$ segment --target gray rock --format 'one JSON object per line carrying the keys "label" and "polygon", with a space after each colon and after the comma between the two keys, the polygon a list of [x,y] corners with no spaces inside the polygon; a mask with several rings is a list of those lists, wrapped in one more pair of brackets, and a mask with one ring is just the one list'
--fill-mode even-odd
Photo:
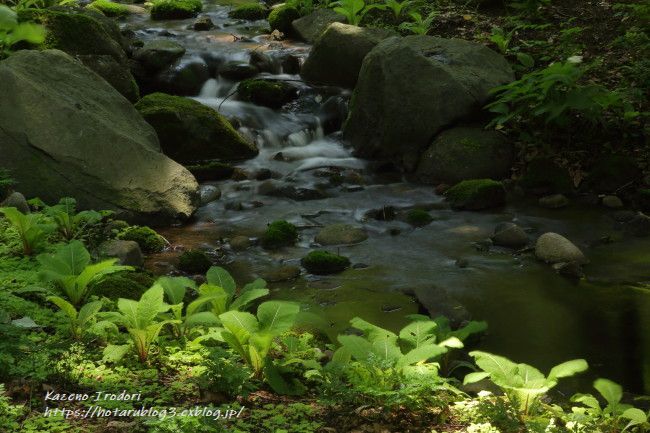
{"label": "gray rock", "polygon": [[24,214],[30,213],[30,209],[26,199],[22,193],[18,192],[12,192],[5,200],[0,203],[0,207],[14,207],[19,211]]}
{"label": "gray rock", "polygon": [[155,132],[124,97],[97,75],[63,52],[54,50],[40,51],[23,50],[0,63],[0,140],[3,150],[3,166],[7,167],[18,182],[23,193],[29,196],[38,196],[46,202],[57,202],[62,197],[75,197],[80,208],[116,210],[120,216],[134,221],[159,225],[189,217],[194,211],[199,199],[197,182],[185,168],[163,155]]}
{"label": "gray rock", "polygon": [[584,277],[584,273],[580,264],[576,262],[570,262],[566,263],[562,262],[563,263],[557,263],[552,266],[559,274],[572,279],[579,279]]}
{"label": "gray rock", "polygon": [[219,74],[225,78],[234,80],[239,81],[249,78],[253,77],[259,73],[259,71],[257,67],[248,63],[234,61],[230,61],[222,65],[219,69]]}
{"label": "gray rock", "polygon": [[76,57],[87,67],[92,70],[104,79],[121,94],[131,102],[136,102],[140,97],[138,87],[130,70],[123,64],[118,63],[111,55],[80,55]]}
{"label": "gray rock", "polygon": [[205,205],[219,199],[221,196],[221,192],[220,188],[214,185],[202,185],[200,188],[201,205]]}
{"label": "gray rock", "polygon": [[624,205],[621,199],[618,197],[614,195],[607,195],[602,198],[602,202],[603,206],[608,207],[606,208],[617,209],[622,208]]}
{"label": "gray rock", "polygon": [[333,224],[325,227],[319,231],[315,238],[315,242],[316,242],[322,245],[331,245],[356,244],[365,241],[368,237],[366,231],[360,228],[347,224]]}
{"label": "gray rock", "polygon": [[246,236],[236,236],[232,238],[231,238],[229,242],[230,245],[233,250],[238,251],[242,251],[248,249],[252,244],[251,240]]}
{"label": "gray rock", "polygon": [[574,262],[581,265],[588,263],[587,259],[579,248],[566,238],[556,233],[548,232],[540,236],[537,241],[535,247],[535,254],[538,259],[553,264]]}
{"label": "gray rock", "polygon": [[325,8],[319,8],[310,14],[293,21],[292,26],[297,36],[301,39],[311,44],[313,44],[316,40],[327,28],[331,24],[335,22],[344,23],[348,20],[344,16],[339,14],[331,9]]}
{"label": "gray rock", "polygon": [[127,266],[142,267],[144,263],[144,258],[140,247],[138,243],[134,241],[124,240],[110,240],[101,244],[99,248],[99,254],[101,258],[115,258],[119,259],[119,264]]}
{"label": "gray rock", "polygon": [[176,95],[182,95],[193,96],[198,95],[203,85],[210,77],[208,64],[200,57],[195,57],[188,59],[184,59],[164,70],[156,78],[156,84],[157,90]]}
{"label": "gray rock", "polygon": [[134,59],[141,64],[144,68],[150,72],[158,72],[172,65],[185,54],[185,48],[176,42],[164,39],[159,39],[146,42],[143,47],[134,53]]}
{"label": "gray rock", "polygon": [[281,66],[278,61],[267,54],[258,50],[253,50],[250,55],[249,63],[257,68],[261,72],[265,72],[273,74],[279,74],[281,71]]}
{"label": "gray rock", "polygon": [[315,43],[301,71],[301,76],[307,81],[323,85],[330,85],[351,88],[356,85],[362,63],[366,55],[381,41],[392,36],[396,36],[395,32],[385,29],[363,28],[336,22],[330,25]]}
{"label": "gray rock", "polygon": [[467,179],[488,178],[498,180],[508,177],[514,158],[514,149],[512,143],[502,134],[496,131],[488,131],[482,128],[470,127],[455,127],[439,134],[420,158],[416,173],[418,180],[428,184],[438,184],[442,182],[453,184]]}
{"label": "gray rock", "polygon": [[565,207],[569,204],[569,199],[562,194],[554,194],[548,196],[542,197],[538,200],[538,204],[542,207],[550,209],[555,209]]}
{"label": "gray rock", "polygon": [[528,236],[524,230],[516,224],[509,222],[504,222],[497,225],[491,238],[494,245],[512,248],[521,248],[528,244]]}
{"label": "gray rock", "polygon": [[210,30],[214,28],[214,24],[210,17],[207,15],[201,15],[196,19],[192,25],[192,28],[197,31],[205,31]]}
{"label": "gray rock", "polygon": [[266,181],[258,186],[258,193],[262,195],[277,197],[282,197],[297,201],[319,200],[328,197],[324,193],[316,189],[297,187],[290,185],[286,185],[279,182],[270,181]]}
{"label": "gray rock", "polygon": [[489,100],[489,91],[496,86],[511,82],[514,78],[509,63],[499,54],[479,44],[459,39],[446,39],[428,36],[408,36],[403,38],[389,38],[378,44],[365,58],[350,104],[350,113],[344,128],[344,135],[356,149],[358,155],[363,157],[391,159],[398,163],[405,161],[416,163],[421,151],[430,145],[432,138],[444,128],[473,114]]}

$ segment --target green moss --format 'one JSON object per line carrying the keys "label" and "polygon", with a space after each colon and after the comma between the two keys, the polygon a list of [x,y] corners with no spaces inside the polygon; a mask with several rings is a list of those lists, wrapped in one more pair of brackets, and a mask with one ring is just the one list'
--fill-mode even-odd
{"label": "green moss", "polygon": [[272,10],[268,17],[271,30],[278,30],[284,34],[289,35],[293,33],[292,22],[300,17],[299,11],[295,8],[286,4],[285,6],[281,6]]}
{"label": "green moss", "polygon": [[160,93],[154,93],[144,97],[134,105],[148,123],[152,125],[158,134],[163,152],[171,158],[179,162],[192,164],[196,161],[209,160],[241,160],[256,156],[258,151],[254,144],[248,142],[241,137],[226,118],[213,109],[198,102],[188,98]]}
{"label": "green moss", "polygon": [[159,252],[163,250],[166,244],[165,239],[152,229],[145,226],[131,226],[119,232],[117,239],[130,240],[137,242],[143,252],[150,253]]}
{"label": "green moss", "polygon": [[237,91],[240,99],[249,102],[259,105],[266,106],[272,108],[279,108],[296,97],[297,93],[293,87],[286,83],[281,81],[257,79],[248,79],[239,83]]}
{"label": "green moss", "polygon": [[271,222],[261,240],[263,248],[270,249],[275,249],[287,246],[293,245],[297,239],[298,235],[297,229],[294,225],[283,220]]}
{"label": "green moss", "polygon": [[253,20],[258,20],[265,19],[269,14],[269,9],[264,5],[258,3],[242,4],[236,8],[229,13],[230,17],[238,19]]}
{"label": "green moss", "polygon": [[426,225],[433,221],[433,217],[426,211],[421,209],[411,209],[407,214],[406,219],[408,223],[412,225],[417,227],[421,227]]}
{"label": "green moss", "polygon": [[[126,56],[117,39],[119,35],[119,29],[111,28],[109,24],[104,24],[99,20],[85,13],[78,13],[49,10],[27,10],[20,13],[18,18],[22,21],[32,21],[44,25],[48,31],[42,48],[58,49],[72,55],[111,55],[117,62],[122,64],[126,62]],[[98,18],[102,18],[101,14],[97,13]]]}
{"label": "green moss", "polygon": [[87,8],[94,9],[99,11],[108,17],[116,17],[120,18],[129,15],[129,10],[126,6],[121,4],[115,3],[109,0],[95,0],[87,6]]}
{"label": "green moss", "polygon": [[312,251],[300,261],[301,263],[309,273],[320,275],[338,273],[349,267],[350,263],[349,258],[325,251]]}
{"label": "green moss", "polygon": [[180,255],[178,268],[182,271],[191,274],[205,274],[212,265],[212,262],[205,252],[198,250],[190,250],[184,252]]}
{"label": "green moss", "polygon": [[573,183],[568,170],[560,166],[550,159],[543,158],[539,158],[531,161],[528,165],[525,173],[519,182],[525,189],[537,194],[544,195],[555,193],[570,193],[573,189]]}
{"label": "green moss", "polygon": [[502,205],[505,203],[505,191],[503,185],[499,182],[489,179],[474,179],[460,182],[448,190],[446,194],[447,199],[451,202],[452,207],[460,209],[475,210],[485,209]]}
{"label": "green moss", "polygon": [[159,0],[154,2],[151,12],[151,18],[155,20],[176,19],[181,19],[190,18],[195,16],[202,11],[202,2],[199,0]]}
{"label": "green moss", "polygon": [[234,172],[234,168],[230,165],[215,161],[205,163],[186,166],[187,169],[194,175],[197,180],[202,182],[229,179]]}
{"label": "green moss", "polygon": [[151,275],[145,272],[136,272],[126,271],[112,274],[104,278],[98,283],[93,285],[91,289],[93,294],[115,300],[119,298],[138,299],[147,289],[153,285],[154,279]]}

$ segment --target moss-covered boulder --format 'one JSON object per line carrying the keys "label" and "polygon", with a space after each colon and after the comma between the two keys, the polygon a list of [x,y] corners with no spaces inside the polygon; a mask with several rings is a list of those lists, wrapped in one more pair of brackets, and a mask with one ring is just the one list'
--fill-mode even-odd
{"label": "moss-covered boulder", "polygon": [[356,244],[365,241],[368,237],[368,235],[364,229],[347,224],[332,224],[321,229],[315,237],[315,242],[316,242],[322,245],[333,245]]}
{"label": "moss-covered boulder", "polygon": [[131,226],[121,230],[117,237],[118,239],[134,241],[137,242],[143,252],[148,253],[153,253],[162,251],[166,245],[165,239],[152,229],[146,226]]}
{"label": "moss-covered boulder", "polygon": [[212,265],[212,262],[207,254],[200,250],[189,250],[182,253],[179,257],[178,268],[182,271],[191,274],[205,274]]}
{"label": "moss-covered boulder", "polygon": [[320,275],[333,274],[341,272],[350,266],[350,260],[346,257],[325,251],[312,251],[300,261],[302,265],[309,273]]}
{"label": "moss-covered boulder", "polygon": [[233,174],[235,169],[231,165],[215,161],[210,161],[208,162],[185,166],[195,177],[200,182],[224,180],[230,178]]}
{"label": "moss-covered boulder", "polygon": [[418,179],[422,182],[431,184],[444,183],[453,184],[467,179],[488,178],[498,180],[508,177],[514,158],[514,149],[512,143],[502,134],[496,131],[487,131],[483,128],[469,127],[456,127],[443,132],[436,137],[431,145],[420,158],[416,173]]}
{"label": "moss-covered boulder", "polygon": [[130,271],[116,273],[109,275],[91,287],[91,293],[98,296],[116,300],[120,298],[133,299],[138,300],[147,289],[152,286],[155,280],[149,273],[140,271],[134,272]]}
{"label": "moss-covered boulder", "polygon": [[455,185],[446,192],[446,197],[453,208],[469,210],[481,210],[500,206],[505,204],[505,190],[502,183],[489,179],[475,179],[473,180],[465,180]]}
{"label": "moss-covered boulder", "polygon": [[596,161],[589,173],[588,184],[593,189],[598,192],[615,192],[625,186],[630,185],[637,181],[641,176],[641,171],[632,157],[617,155],[603,157]]}
{"label": "moss-covered boulder", "polygon": [[573,192],[573,182],[567,169],[559,165],[552,160],[547,158],[538,158],[533,160],[527,165],[526,170],[520,181],[520,185],[527,191],[536,195],[546,195],[560,193],[566,194]]}
{"label": "moss-covered boulder", "polygon": [[297,97],[297,90],[292,86],[286,82],[274,80],[254,79],[248,79],[239,83],[237,90],[238,95],[241,100],[264,106],[271,108],[279,108]]}
{"label": "moss-covered boulder", "polygon": [[153,3],[151,10],[151,18],[155,20],[182,19],[191,18],[197,16],[202,10],[202,2],[199,0],[158,0]]}
{"label": "moss-covered boulder", "polygon": [[231,161],[247,159],[256,156],[258,151],[254,144],[245,140],[232,126],[226,119],[215,110],[191,99],[160,93],[156,93],[145,96],[135,106],[143,117],[156,131],[160,140],[163,153],[175,160],[182,163],[192,163],[196,161],[211,160],[224,160]]}
{"label": "moss-covered boulder", "polygon": [[130,12],[128,7],[122,4],[116,3],[109,0],[95,0],[87,6],[87,8],[96,10],[104,14],[105,16],[110,17],[122,18],[127,16]]}
{"label": "moss-covered boulder", "polygon": [[259,20],[267,18],[270,12],[267,6],[259,3],[247,3],[237,7],[233,10],[229,12],[229,16],[236,19],[255,20]]}
{"label": "moss-covered boulder", "polygon": [[433,221],[433,217],[426,210],[420,209],[411,209],[406,215],[406,221],[411,225],[415,227],[421,227],[425,226],[429,224]]}
{"label": "moss-covered boulder", "polygon": [[268,18],[271,30],[277,30],[287,35],[293,34],[292,22],[300,17],[300,13],[295,7],[287,5],[276,7],[271,11]]}
{"label": "moss-covered boulder", "polygon": [[327,28],[331,24],[335,22],[345,23],[347,21],[346,17],[328,8],[318,8],[311,13],[292,22],[292,25],[295,35],[306,42],[313,44],[316,40]]}
{"label": "moss-covered boulder", "polygon": [[144,259],[140,245],[136,242],[131,240],[111,239],[100,244],[98,254],[102,258],[117,258],[120,265],[132,266],[137,267],[142,267],[144,263]]}
{"label": "moss-covered boulder", "polygon": [[107,23],[101,20],[102,15],[96,12],[94,17],[90,10],[84,13],[71,11],[43,10],[29,10],[21,12],[19,16],[21,20],[28,20],[44,25],[47,33],[44,43],[44,48],[58,49],[72,55],[108,55],[114,58],[119,64],[125,64],[127,60],[123,47],[123,41],[116,23]]}
{"label": "moss-covered boulder", "polygon": [[134,53],[133,58],[147,71],[153,73],[158,72],[171,65],[185,54],[185,48],[177,42],[165,39],[156,39],[147,42],[139,49]]}
{"label": "moss-covered boulder", "polygon": [[271,222],[267,228],[261,239],[262,247],[266,249],[276,249],[292,245],[295,243],[298,237],[298,232],[296,226],[284,220]]}

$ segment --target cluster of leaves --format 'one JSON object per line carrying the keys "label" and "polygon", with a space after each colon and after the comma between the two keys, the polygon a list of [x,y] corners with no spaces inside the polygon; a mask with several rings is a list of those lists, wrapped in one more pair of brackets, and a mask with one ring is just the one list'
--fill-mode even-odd
{"label": "cluster of leaves", "polygon": [[0,3],[0,59],[8,56],[12,52],[12,48],[17,44],[21,42],[25,42],[33,44],[39,44],[43,42],[45,38],[45,30],[42,26],[28,22],[19,22],[16,11],[8,6]]}

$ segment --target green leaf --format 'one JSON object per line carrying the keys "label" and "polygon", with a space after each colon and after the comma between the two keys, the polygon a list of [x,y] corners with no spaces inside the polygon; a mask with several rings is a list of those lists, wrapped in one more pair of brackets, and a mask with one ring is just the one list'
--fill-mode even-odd
{"label": "green leaf", "polygon": [[222,323],[215,314],[211,312],[200,312],[195,314],[188,316],[184,324],[185,328],[191,328],[197,326],[203,326],[207,327],[212,326],[218,326]]}
{"label": "green leaf", "polygon": [[440,356],[446,353],[447,349],[443,347],[433,344],[430,344],[421,346],[410,351],[400,359],[397,365],[398,367],[402,367],[431,360]]}
{"label": "green leaf", "polygon": [[139,302],[137,302],[136,315],[136,321],[137,327],[141,329],[148,328],[152,323],[159,313],[164,311],[163,292],[163,288],[155,283],[152,287],[143,293]]}
{"label": "green leaf", "polygon": [[589,394],[575,394],[570,399],[572,402],[581,403],[588,407],[592,408],[592,409],[600,411],[600,404],[597,399],[593,396]]}
{"label": "green leaf", "polygon": [[249,313],[236,311],[229,311],[220,315],[219,314],[219,319],[226,329],[236,336],[239,341],[247,341],[250,336],[251,335],[259,331],[260,326],[256,317]]}
{"label": "green leaf", "polygon": [[40,328],[42,327],[36,323],[33,319],[27,316],[24,316],[23,318],[11,320],[11,324],[14,326],[27,329]]}
{"label": "green leaf", "polygon": [[598,378],[593,384],[594,388],[601,394],[608,404],[608,407],[613,410],[620,402],[622,398],[623,394],[622,387],[618,384],[610,380],[602,378]]}
{"label": "green leaf", "polygon": [[102,301],[93,301],[95,302],[90,302],[84,305],[79,311],[78,318],[79,326],[83,326],[97,314],[101,310],[102,306]]}
{"label": "green leaf", "polygon": [[365,336],[372,342],[373,340],[381,338],[381,339],[388,338],[392,339],[396,341],[398,337],[392,332],[380,327],[370,323],[358,317],[354,317],[354,318],[350,320],[350,324],[355,328],[363,331]]}
{"label": "green leaf", "polygon": [[165,276],[157,279],[155,283],[162,287],[169,303],[172,304],[178,304],[183,302],[187,288],[196,288],[196,283],[192,280],[186,277],[171,277]]}
{"label": "green leaf", "polygon": [[586,371],[588,368],[587,362],[583,359],[575,359],[560,364],[552,368],[548,376],[548,380],[556,380],[560,378],[569,377],[574,375],[578,373]]}
{"label": "green leaf", "polygon": [[249,304],[255,300],[266,296],[269,294],[269,290],[265,288],[261,289],[250,289],[241,293],[234,301],[230,304],[229,309],[234,310],[240,310],[245,308]]}
{"label": "green leaf", "polygon": [[482,372],[473,372],[466,375],[464,379],[463,384],[465,385],[478,382],[490,376],[490,373],[484,371]]}
{"label": "green leaf", "polygon": [[297,315],[300,309],[299,305],[290,302],[282,301],[270,301],[262,303],[258,308],[257,314],[261,328],[278,335],[290,329],[294,324]]}
{"label": "green leaf", "polygon": [[76,320],[78,315],[76,308],[66,300],[60,297],[56,296],[51,296],[46,299],[53,303],[57,306],[67,315],[70,320]]}
{"label": "green leaf", "polygon": [[123,359],[126,354],[130,350],[131,346],[129,343],[124,345],[108,345],[104,348],[103,353],[102,361],[109,362],[113,363],[118,362]]}
{"label": "green leaf", "polygon": [[621,416],[623,418],[629,419],[630,421],[623,430],[626,430],[633,426],[643,424],[647,422],[648,420],[646,413],[641,410],[637,408],[629,408],[622,413]]}
{"label": "green leaf", "polygon": [[11,30],[16,26],[18,22],[16,13],[12,9],[5,5],[0,5],[0,30]]}
{"label": "green leaf", "polygon": [[367,361],[370,355],[374,351],[371,343],[365,339],[359,336],[355,335],[340,335],[336,338],[346,350],[346,355],[348,352],[350,356],[357,360],[362,361]]}
{"label": "green leaf", "polygon": [[408,344],[410,348],[417,348],[428,343],[435,342],[435,331],[438,325],[434,321],[430,320],[424,321],[418,320],[409,324],[400,331],[399,336],[400,339]]}
{"label": "green leaf", "polygon": [[525,53],[519,52],[521,53],[517,53],[517,58],[520,63],[525,67],[527,68],[531,68],[534,66],[535,62],[533,57]]}
{"label": "green leaf", "polygon": [[233,296],[236,290],[236,284],[234,280],[230,274],[224,269],[220,267],[211,267],[208,271],[206,275],[206,279],[208,284],[218,286],[224,289],[229,295],[229,296]]}

